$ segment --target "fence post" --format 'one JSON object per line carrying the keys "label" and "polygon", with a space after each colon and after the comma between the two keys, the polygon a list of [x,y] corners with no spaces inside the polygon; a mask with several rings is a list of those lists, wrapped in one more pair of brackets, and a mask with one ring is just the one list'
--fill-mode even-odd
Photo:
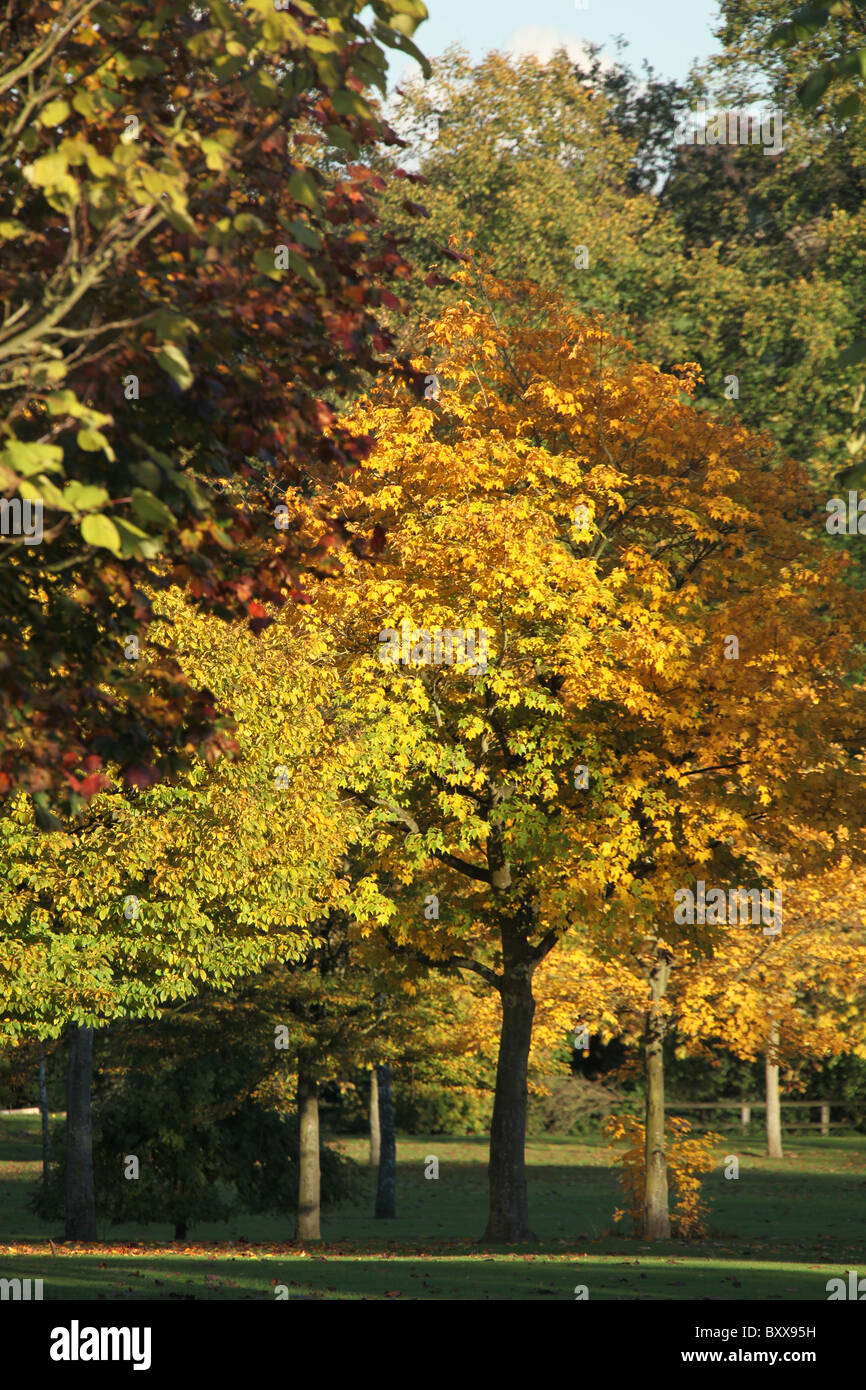
{"label": "fence post", "polygon": [[821,1135],[825,1137],[829,1135],[830,1113],[830,1108],[829,1104],[822,1103],[820,1108],[821,1112]]}
{"label": "fence post", "polygon": [[741,1104],[741,1127],[744,1133],[747,1129],[751,1118],[751,1106],[746,1104]]}

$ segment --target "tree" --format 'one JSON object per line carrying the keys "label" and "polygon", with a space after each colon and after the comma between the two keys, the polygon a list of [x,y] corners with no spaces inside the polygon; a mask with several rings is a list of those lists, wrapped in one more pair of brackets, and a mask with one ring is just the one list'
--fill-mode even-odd
{"label": "tree", "polygon": [[[683,296],[700,294],[701,279],[714,273],[710,255],[688,260],[675,221],[660,209],[655,198],[629,184],[637,139],[625,123],[618,129],[612,104],[595,78],[586,78],[562,50],[547,61],[492,52],[476,64],[457,46],[433,63],[433,80],[405,82],[394,99],[394,123],[408,142],[423,180],[425,218],[415,218],[397,179],[389,176],[382,200],[382,219],[405,239],[411,261],[429,276],[407,281],[404,296],[411,310],[409,321],[390,320],[401,340],[422,353],[425,343],[417,322],[421,315],[435,316],[461,295],[459,285],[443,275],[443,249],[454,235],[458,251],[473,250],[486,258],[500,278],[526,278],[549,290],[557,290],[580,312],[593,309],[619,315],[625,332],[650,359],[668,363],[681,360],[691,350],[683,333]],[[377,166],[386,174],[395,167],[386,152]]]}
{"label": "tree", "polygon": [[[335,774],[345,755],[329,739],[315,697],[315,647],[288,650],[284,627],[257,636],[190,609],[179,591],[161,596],[162,627],[168,637],[177,621],[176,650],[193,675],[237,696],[240,760],[212,769],[201,759],[176,786],[157,786],[137,797],[102,791],[60,831],[45,834],[34,822],[33,807],[21,793],[10,815],[0,818],[0,841],[4,850],[0,893],[5,925],[0,960],[3,993],[2,1030],[7,1039],[57,1036],[68,1024],[85,1043],[92,1029],[118,1018],[154,1016],[163,1002],[191,997],[203,981],[220,990],[275,959],[301,960],[310,947],[312,926],[329,907],[346,903],[341,865],[352,831],[351,807],[341,806]],[[69,1182],[82,1185],[69,1207],[92,1215],[75,1219],[75,1229],[93,1231],[92,1167],[85,1158],[90,1149],[88,1048],[72,1048],[68,1092],[69,1152],[82,1155],[67,1167]],[[363,916],[368,896],[364,884],[350,888],[356,912]],[[331,777],[327,771],[329,741],[332,748]]]}
{"label": "tree", "polygon": [[93,1056],[93,1029],[73,1024],[70,1031],[69,1076],[67,1096],[66,1231],[66,1239],[89,1241],[97,1239],[95,1202],[93,1180],[91,1096]]}
{"label": "tree", "polygon": [[375,1213],[376,1218],[393,1218],[396,1214],[396,1140],[393,1099],[391,1089],[391,1069],[388,1063],[377,1065],[377,1088],[379,1109],[380,1153],[377,1175],[377,1187]]}
{"label": "tree", "polygon": [[[68,810],[107,785],[106,765],[116,763],[124,786],[144,786],[177,770],[194,749],[216,758],[232,746],[208,690],[190,688],[166,648],[132,661],[129,652],[145,639],[152,613],[147,583],[179,582],[200,606],[262,626],[261,598],[285,602],[306,564],[332,565],[341,530],[336,522],[318,554],[304,554],[291,533],[275,532],[275,511],[285,491],[336,475],[368,446],[335,425],[332,405],[377,365],[390,339],[376,319],[383,303],[397,303],[386,282],[409,272],[390,237],[377,234],[374,200],[381,181],[363,162],[377,143],[397,140],[364,93],[385,85],[387,47],[418,55],[410,36],[427,11],[420,0],[376,0],[369,24],[360,19],[360,0],[331,0],[280,10],[269,0],[191,8],[187,0],[117,5],[104,0],[11,0],[0,19],[0,305],[0,488],[3,498],[0,700],[0,793],[24,787],[48,819],[52,803]],[[39,509],[39,544],[22,521],[31,505]]]}
{"label": "tree", "polygon": [[866,1056],[863,1003],[866,986],[866,944],[861,906],[862,874],[844,864],[840,870],[786,885],[786,905],[781,932],[752,943],[736,932],[707,960],[697,960],[677,984],[672,1005],[679,1049],[692,1055],[705,1055],[713,1043],[746,1060],[765,1058],[767,1156],[782,1158],[779,1067],[797,1084],[799,1072],[841,1055]]}
{"label": "tree", "polygon": [[[228,1220],[242,1212],[293,1212],[299,1209],[301,1130],[297,1116],[286,1112],[269,1082],[281,1063],[263,1019],[245,999],[238,1002],[206,992],[180,1008],[164,1009],[156,1020],[117,1023],[101,1031],[95,1070],[94,1133],[95,1211],[110,1224],[169,1222],[177,1240],[187,1239],[191,1227],[204,1221]],[[336,1203],[352,1189],[353,1165],[334,1150],[323,1149],[321,1192],[324,1203]],[[56,1217],[63,1213],[62,1193],[57,1183],[54,1192],[36,1194],[35,1205],[41,1216]],[[72,1155],[61,1133],[58,1137],[58,1179],[68,1172]]]}
{"label": "tree", "polygon": [[[359,431],[375,430],[378,446],[338,495],[349,528],[383,527],[388,542],[375,569],[350,560],[339,586],[316,585],[314,602],[296,621],[331,641],[344,703],[358,732],[359,758],[344,778],[378,837],[381,872],[416,888],[414,910],[405,901],[384,932],[394,947],[409,946],[428,962],[475,974],[500,996],[502,1020],[491,1142],[489,1240],[525,1240],[530,1234],[524,1160],[526,1074],[534,1014],[533,975],[564,934],[579,925],[621,949],[650,935],[662,947],[705,934],[673,922],[674,893],[711,867],[733,878],[761,861],[761,845],[785,845],[796,863],[861,849],[862,791],[850,753],[862,727],[862,692],[839,674],[853,669],[853,599],[840,580],[845,564],[808,535],[813,503],[801,471],[786,462],[772,470],[769,441],[693,410],[689,369],[668,376],[639,361],[597,321],[576,319],[555,297],[527,284],[509,287],[470,267],[458,274],[464,297],[427,330],[441,392],[431,404],[383,382],[352,416]],[[440,906],[434,920],[421,907],[432,886]],[[315,518],[299,505],[298,520],[315,534]]]}

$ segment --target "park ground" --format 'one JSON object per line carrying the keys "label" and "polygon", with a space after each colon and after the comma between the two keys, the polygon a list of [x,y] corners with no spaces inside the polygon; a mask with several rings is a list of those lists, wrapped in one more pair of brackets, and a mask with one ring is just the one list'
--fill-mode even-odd
{"label": "park ground", "polygon": [[[99,1245],[76,1246],[58,1242],[58,1228],[30,1213],[25,1197],[40,1173],[39,1116],[0,1116],[0,1278],[43,1278],[45,1300],[274,1300],[276,1285],[286,1285],[290,1299],[574,1300],[576,1286],[586,1285],[590,1299],[827,1301],[826,1280],[857,1268],[866,1275],[866,1135],[790,1134],[784,1160],[767,1159],[757,1125],[746,1138],[733,1129],[716,1152],[717,1166],[704,1183],[712,1207],[706,1239],[648,1244],[620,1233],[629,1220],[614,1226],[611,1215],[622,1200],[602,1137],[533,1139],[527,1146],[531,1217],[539,1243],[520,1247],[485,1247],[478,1239],[485,1225],[487,1138],[398,1137],[397,1219],[373,1219],[374,1173],[365,1167],[362,1192],[355,1201],[323,1212],[322,1245],[292,1243],[292,1216],[244,1216],[231,1223],[194,1226],[186,1243],[172,1242],[169,1226],[109,1227]],[[367,1156],[366,1140],[346,1137],[332,1142],[361,1163]],[[732,1153],[740,1159],[739,1179],[724,1179],[724,1158]],[[439,1179],[424,1178],[429,1155],[439,1159]]]}

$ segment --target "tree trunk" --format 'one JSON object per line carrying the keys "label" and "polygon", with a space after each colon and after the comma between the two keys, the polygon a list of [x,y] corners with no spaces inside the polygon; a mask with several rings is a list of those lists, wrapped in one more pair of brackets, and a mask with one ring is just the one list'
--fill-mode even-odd
{"label": "tree trunk", "polygon": [[646,1099],[646,1124],[644,1228],[644,1238],[650,1240],[670,1238],[671,1232],[668,1201],[668,1186],[665,1147],[664,1071],[663,1048],[666,1023],[660,1007],[667,987],[671,963],[668,955],[663,952],[657,955],[649,975],[651,1006],[646,1016],[645,1035]]}
{"label": "tree trunk", "polygon": [[40,1051],[39,1060],[39,1105],[41,1118],[42,1140],[42,1161],[43,1185],[47,1188],[51,1181],[51,1160],[50,1121],[47,1094],[47,1065],[44,1051]]}
{"label": "tree trunk", "polygon": [[391,1085],[391,1070],[388,1064],[377,1066],[377,1081],[380,1139],[380,1153],[375,1210],[375,1217],[388,1219],[396,1217],[396,1143],[394,1113]]}
{"label": "tree trunk", "polygon": [[318,1083],[310,1073],[307,1061],[301,1056],[298,1062],[298,1078],[297,1099],[299,1122],[299,1175],[298,1206],[295,1237],[296,1241],[317,1241],[321,1239],[320,1226],[320,1159]]}
{"label": "tree trunk", "polygon": [[783,1158],[780,1103],[778,1053],[778,1046],[780,1039],[778,1024],[774,1020],[770,1027],[767,1051],[765,1057],[766,1103],[767,1155],[774,1158]]}
{"label": "tree trunk", "polygon": [[74,1025],[70,1029],[70,1045],[67,1084],[67,1115],[66,1119],[67,1161],[66,1239],[78,1241],[95,1241],[97,1237],[93,1166],[91,1096],[93,1053],[93,1029]]}
{"label": "tree trunk", "polygon": [[187,1236],[188,1225],[185,1219],[175,1220],[174,1227],[174,1240],[185,1240]]}
{"label": "tree trunk", "polygon": [[369,1162],[370,1166],[378,1167],[380,1160],[381,1129],[380,1125],[378,1079],[377,1070],[374,1066],[370,1073],[369,1126],[370,1134],[370,1141]]}
{"label": "tree trunk", "polygon": [[514,1243],[537,1240],[529,1225],[527,1184],[525,1166],[525,1145],[527,1102],[527,1072],[535,1004],[532,992],[532,965],[523,962],[505,966],[502,978],[502,1021],[491,1131],[489,1167],[489,1220],[483,1237],[485,1241]]}

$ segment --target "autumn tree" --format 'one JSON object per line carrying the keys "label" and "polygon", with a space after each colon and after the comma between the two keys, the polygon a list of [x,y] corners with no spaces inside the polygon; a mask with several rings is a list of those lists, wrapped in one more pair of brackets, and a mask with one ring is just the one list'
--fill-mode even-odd
{"label": "autumn tree", "polygon": [[329,733],[316,694],[315,643],[301,649],[290,641],[283,623],[259,635],[193,609],[178,588],[161,595],[154,641],[171,641],[184,671],[235,704],[240,759],[212,766],[199,758],[175,785],[161,784],[137,795],[103,790],[57,831],[46,834],[35,824],[33,806],[22,792],[1,822],[0,906],[4,924],[0,953],[3,1038],[51,1037],[72,1030],[67,1112],[70,1203],[84,1214],[71,1220],[70,1236],[92,1239],[95,1220],[91,1172],[90,1089],[94,1030],[117,1018],[154,1017],[164,1003],[190,998],[204,983],[219,991],[275,960],[303,961],[313,941],[315,924],[332,910],[349,908],[363,919],[378,899],[368,880],[351,882],[342,870],[357,814],[340,793],[337,778],[347,754]]}
{"label": "autumn tree", "polygon": [[866,991],[866,943],[860,897],[863,877],[844,865],[834,873],[787,885],[784,917],[781,932],[749,939],[749,933],[733,932],[711,959],[695,962],[671,991],[677,1044],[687,1055],[706,1055],[715,1044],[745,1060],[765,1059],[767,1154],[772,1157],[782,1157],[779,1073],[784,1068],[796,1083],[805,1069],[842,1055],[866,1056],[863,1004]]}
{"label": "autumn tree", "polygon": [[[489,1240],[525,1240],[530,1234],[524,1155],[527,1066],[534,1014],[533,975],[568,930],[582,930],[621,949],[651,934],[658,944],[699,938],[702,930],[674,924],[675,892],[709,871],[741,879],[757,858],[758,839],[803,861],[833,856],[860,846],[861,793],[853,754],[862,724],[862,693],[840,675],[851,667],[853,600],[841,580],[844,558],[828,557],[813,536],[815,503],[797,466],[775,462],[769,440],[694,411],[689,367],[668,376],[639,361],[595,319],[577,319],[556,298],[528,285],[507,286],[470,267],[460,273],[464,297],[428,329],[440,392],[427,403],[385,383],[352,416],[359,431],[376,433],[377,447],[337,495],[350,529],[381,525],[388,539],[377,567],[351,561],[339,586],[316,585],[315,603],[297,620],[329,638],[341,679],[340,696],[367,742],[345,780],[378,836],[381,871],[416,887],[414,912],[404,906],[386,930],[391,943],[479,977],[499,996],[502,1018],[491,1143]],[[299,507],[298,523],[314,540],[318,523]],[[440,904],[436,920],[423,913],[431,890]]]}
{"label": "autumn tree", "polygon": [[125,660],[149,629],[154,568],[216,614],[262,620],[261,597],[284,603],[305,563],[323,562],[342,538],[337,520],[318,555],[304,555],[292,533],[275,530],[275,510],[285,490],[334,477],[368,446],[335,423],[333,404],[377,365],[390,339],[377,320],[383,303],[398,304],[387,284],[409,273],[391,237],[377,233],[374,192],[383,184],[366,163],[377,144],[397,141],[372,103],[372,89],[385,90],[387,48],[418,54],[409,36],[427,12],[419,0],[376,0],[365,22],[361,0],[328,0],[275,8],[272,0],[192,6],[185,0],[115,5],[106,0],[10,0],[0,16],[0,425],[2,512],[0,791],[27,789],[45,818],[53,803],[71,810],[105,784],[105,767],[115,763],[126,786],[147,786],[197,750],[216,757],[232,745],[209,691],[189,686],[169,651],[150,642],[147,660]]}

